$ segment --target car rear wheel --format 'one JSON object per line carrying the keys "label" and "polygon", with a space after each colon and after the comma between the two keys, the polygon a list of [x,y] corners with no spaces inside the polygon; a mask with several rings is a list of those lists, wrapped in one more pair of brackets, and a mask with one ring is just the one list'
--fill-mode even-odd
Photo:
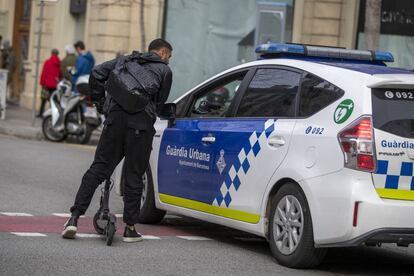
{"label": "car rear wheel", "polygon": [[321,263],[326,253],[326,249],[315,248],[314,244],[312,222],[308,205],[305,196],[299,186],[293,183],[288,183],[283,185],[273,198],[271,203],[271,207],[269,233],[269,241],[271,250],[277,262],[285,266],[293,268],[309,268],[314,267]]}
{"label": "car rear wheel", "polygon": [[148,224],[155,224],[161,221],[164,217],[166,213],[165,211],[157,209],[155,205],[154,184],[153,186],[152,174],[149,166],[146,172],[143,177],[143,190],[141,198],[141,203],[139,219],[139,223]]}

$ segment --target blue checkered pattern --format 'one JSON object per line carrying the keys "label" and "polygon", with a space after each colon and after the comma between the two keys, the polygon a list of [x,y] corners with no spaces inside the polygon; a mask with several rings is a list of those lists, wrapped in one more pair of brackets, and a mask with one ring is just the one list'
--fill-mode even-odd
{"label": "blue checkered pattern", "polygon": [[275,129],[275,125],[276,121],[273,119],[268,119],[264,124],[264,131],[254,131],[250,136],[248,140],[246,140],[238,154],[238,157],[232,165],[221,186],[220,190],[214,200],[212,204],[218,206],[225,207],[229,207],[236,193],[240,188],[243,183],[241,182],[241,178],[245,176],[250,170],[254,160],[260,153],[261,149],[266,145],[260,143],[261,141],[266,140],[271,134]]}
{"label": "blue checkered pattern", "polygon": [[377,170],[374,176],[376,188],[396,189],[405,190],[414,190],[413,162],[398,162],[398,164],[394,164],[388,160],[377,160]]}

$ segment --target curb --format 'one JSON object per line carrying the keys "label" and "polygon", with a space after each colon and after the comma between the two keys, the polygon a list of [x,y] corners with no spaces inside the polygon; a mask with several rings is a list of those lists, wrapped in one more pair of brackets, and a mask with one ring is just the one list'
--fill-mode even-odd
{"label": "curb", "polygon": [[5,124],[0,124],[0,134],[3,134],[17,137],[27,139],[40,140],[44,140],[43,134],[42,134],[41,130],[37,130],[32,127],[21,127],[9,126]]}
{"label": "curb", "polygon": [[[0,134],[12,136],[24,139],[36,140],[41,141],[46,141],[46,140],[41,130],[36,128],[36,127],[25,126],[21,126],[17,127],[14,125],[9,125],[6,123],[2,123],[0,120]],[[94,131],[92,134],[91,139],[88,145],[97,145],[99,141],[100,136],[100,132]]]}

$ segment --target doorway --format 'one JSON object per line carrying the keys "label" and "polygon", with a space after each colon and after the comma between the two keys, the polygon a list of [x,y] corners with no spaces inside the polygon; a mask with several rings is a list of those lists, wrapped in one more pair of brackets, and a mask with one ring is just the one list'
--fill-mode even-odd
{"label": "doorway", "polygon": [[20,98],[20,93],[24,90],[25,78],[25,64],[28,60],[29,42],[30,27],[31,17],[31,0],[16,0],[15,5],[15,14],[13,30],[13,40],[12,44],[15,57],[15,62],[12,74],[12,79],[9,96],[9,101],[13,102],[18,103]]}

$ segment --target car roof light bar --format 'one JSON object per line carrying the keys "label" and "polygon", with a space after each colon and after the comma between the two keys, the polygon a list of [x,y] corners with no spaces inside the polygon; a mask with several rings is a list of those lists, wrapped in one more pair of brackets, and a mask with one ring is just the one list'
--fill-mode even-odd
{"label": "car roof light bar", "polygon": [[393,62],[394,60],[393,55],[389,52],[374,51],[360,50],[355,50],[340,48],[320,46],[306,45],[300,44],[278,43],[268,43],[260,45],[256,48],[256,53],[260,54],[262,58],[266,57],[283,56],[299,56],[325,58],[343,59],[350,60],[368,61],[385,62]]}

